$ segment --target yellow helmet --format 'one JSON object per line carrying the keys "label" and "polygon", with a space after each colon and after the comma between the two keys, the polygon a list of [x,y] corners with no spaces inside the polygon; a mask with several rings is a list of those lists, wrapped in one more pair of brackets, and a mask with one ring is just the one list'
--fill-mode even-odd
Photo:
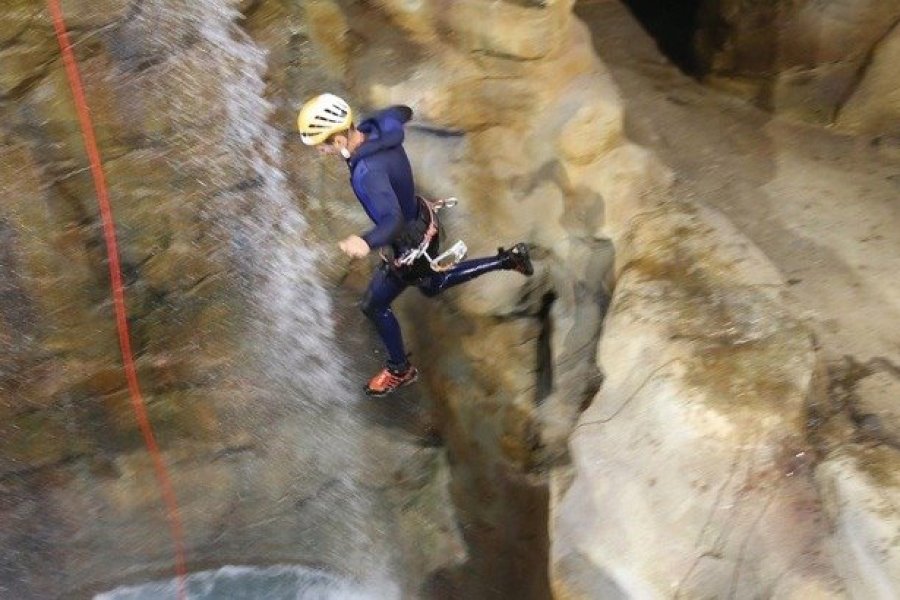
{"label": "yellow helmet", "polygon": [[305,103],[299,113],[297,120],[297,126],[300,133],[302,142],[307,145],[317,145],[323,142],[332,134],[347,130],[352,126],[352,112],[347,102],[335,95],[326,93],[315,97]]}

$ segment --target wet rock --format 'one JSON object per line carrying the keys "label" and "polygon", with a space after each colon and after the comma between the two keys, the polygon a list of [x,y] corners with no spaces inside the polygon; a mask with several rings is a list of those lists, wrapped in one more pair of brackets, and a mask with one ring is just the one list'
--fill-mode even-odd
{"label": "wet rock", "polygon": [[[409,596],[442,581],[459,595],[545,598],[553,590],[562,597],[684,595],[748,596],[762,589],[779,597],[842,596],[834,565],[840,563],[810,479],[804,403],[815,394],[816,357],[807,333],[781,306],[781,276],[719,214],[669,200],[674,174],[649,151],[627,142],[615,81],[594,54],[585,26],[572,17],[570,2],[312,2],[296,7],[269,1],[67,4],[113,201],[140,381],[182,509],[191,561],[285,560],[323,564],[354,577],[400,573]],[[9,327],[0,386],[22,402],[3,401],[2,469],[10,478],[0,516],[54,548],[62,568],[33,584],[49,552],[42,546],[2,564],[19,597],[43,597],[140,578],[171,563],[171,547],[151,459],[144,451],[122,375],[99,215],[75,111],[40,3],[15,2],[0,35],[13,68],[0,78],[4,129],[0,257],[16,274],[0,290],[24,307],[0,311],[0,324]],[[372,265],[338,259],[332,243],[367,226],[339,163],[318,163],[292,134],[297,107],[307,97],[325,90],[345,94],[360,111],[398,101],[416,110],[408,145],[422,193],[462,200],[445,218],[448,238],[464,238],[475,257],[523,239],[534,244],[535,277],[499,273],[433,300],[408,294],[398,306],[448,453],[396,435],[396,405],[365,405],[343,396],[345,359],[329,345],[332,317],[355,330],[358,311],[332,308],[322,282],[361,287]],[[789,45],[768,43],[782,13],[750,5],[751,27],[735,3],[725,4],[730,45],[710,49],[710,78],[740,83],[762,102],[787,111],[805,105],[814,119],[831,116],[893,9],[867,4],[859,15],[804,6],[787,17]],[[847,127],[879,128],[891,108],[881,103],[893,41],[885,41],[843,114]],[[828,513],[836,523],[855,519],[862,494],[843,493],[849,502]],[[879,533],[893,522],[866,511],[864,525]],[[571,457],[571,482],[555,476],[547,474]],[[37,516],[61,525],[57,534],[38,528]],[[877,579],[893,568],[890,555],[872,571]],[[361,342],[349,353],[364,363],[369,347]],[[41,506],[32,512],[12,506],[21,497]],[[856,545],[855,565],[870,559]]]}
{"label": "wet rock", "polygon": [[[896,109],[896,101],[888,100],[896,85],[896,77],[887,74],[879,64],[887,64],[892,52],[886,39],[900,16],[900,7],[895,2],[854,1],[745,3],[734,1],[704,3],[700,11],[695,45],[704,78],[711,84],[729,89],[779,113],[817,123],[838,123],[849,129],[871,133],[885,133],[891,129],[891,116]],[[843,122],[838,113],[846,101],[855,96],[850,112]]]}
{"label": "wet rock", "polygon": [[770,287],[778,276],[758,254],[751,258],[741,251],[742,240],[721,223],[680,205],[664,205],[635,219],[619,258],[619,275],[597,360],[606,376],[601,390],[576,427],[570,445],[576,474],[569,490],[554,495],[554,569],[565,574],[554,589],[584,589],[585,569],[596,570],[593,580],[628,597],[676,594],[750,595],[753,590],[778,588],[776,594],[802,598],[801,590],[839,596],[840,586],[832,572],[830,551],[814,488],[785,459],[810,453],[804,438],[803,405],[812,391],[815,356],[808,334],[779,307]]}
{"label": "wet rock", "polygon": [[604,152],[612,149],[621,143],[621,112],[615,110],[615,104],[611,103],[602,104],[595,102],[580,106],[574,105],[570,109],[574,111],[571,119],[563,128],[559,137],[560,154],[568,161],[577,164],[589,164],[595,162]]}
{"label": "wet rock", "polygon": [[67,426],[65,413],[60,410],[51,411],[47,410],[29,413],[5,420],[0,430],[2,441],[0,448],[0,476],[5,478],[17,473],[25,473],[44,467],[56,466],[79,455],[91,451],[90,443]]}
{"label": "wet rock", "polygon": [[305,4],[305,16],[309,23],[309,29],[312,42],[316,44],[327,66],[339,73],[345,71],[351,49],[349,35],[351,31],[345,15],[336,2],[328,1],[316,1]]}
{"label": "wet rock", "polygon": [[861,78],[852,95],[841,108],[837,121],[838,126],[851,131],[876,135],[900,136],[900,84],[894,66],[900,58],[900,26],[896,26],[873,50]]}
{"label": "wet rock", "polygon": [[898,587],[900,574],[900,550],[897,539],[897,533],[900,526],[900,482],[897,477],[899,456],[896,449],[885,447],[846,446],[828,456],[815,470],[815,479],[821,491],[824,506],[834,530],[835,542],[841,547],[840,558],[836,563],[851,597],[890,597]]}
{"label": "wet rock", "polygon": [[449,492],[451,487],[450,470],[444,450],[433,450],[412,455],[395,473],[389,495],[392,509],[400,526],[398,534],[402,554],[407,557],[407,568],[420,573],[435,573],[463,564],[468,556],[455,512],[449,509],[453,504]]}
{"label": "wet rock", "polygon": [[7,97],[16,97],[48,74],[47,64],[51,62],[58,50],[48,41],[52,41],[50,27],[36,27],[31,25],[33,20],[30,14],[26,17],[14,14],[10,20],[5,20],[5,28],[0,34],[4,47],[0,52],[0,57],[8,66],[0,76],[0,95]]}
{"label": "wet rock", "polygon": [[897,402],[900,397],[900,380],[896,371],[890,368],[878,369],[879,361],[870,361],[875,367],[854,385],[852,390],[853,404],[851,409],[857,416],[864,431],[876,439],[885,441],[900,448],[900,415],[897,408]]}
{"label": "wet rock", "polygon": [[572,0],[553,0],[536,7],[519,6],[511,2],[486,3],[476,0],[453,3],[447,11],[438,13],[438,22],[452,32],[457,42],[462,48],[471,52],[480,52],[518,59],[532,60],[544,57],[558,48],[563,41],[572,4]]}
{"label": "wet rock", "polygon": [[[300,63],[322,65],[326,59],[301,42],[305,25],[303,12],[265,2],[63,2],[93,121],[115,225],[131,344],[144,405],[179,503],[186,553],[192,566],[214,563],[284,561],[322,565],[360,579],[381,575],[413,595],[432,570],[452,569],[466,557],[447,497],[447,464],[443,454],[354,415],[342,376],[342,357],[329,344],[333,312],[315,268],[332,266],[318,257],[297,208],[322,181],[308,172],[290,172],[300,184],[295,198],[283,184],[281,132],[267,122],[295,111],[274,108],[266,97],[265,52],[240,28],[238,8],[247,11],[255,32],[279,45],[271,68],[287,72],[274,85],[296,84]],[[0,79],[4,128],[0,159],[0,250],[3,308],[0,312],[0,437],[0,521],[25,533],[5,537],[0,593],[22,598],[93,592],[170,571],[174,546],[153,458],[148,454],[122,367],[102,221],[77,115],[44,2],[11,4],[2,28],[3,52],[11,66]],[[30,513],[15,507],[29,498],[40,508]],[[316,199],[325,203],[341,195],[332,187]],[[60,567],[50,575],[39,566],[49,559]],[[35,517],[57,526],[42,528]]]}

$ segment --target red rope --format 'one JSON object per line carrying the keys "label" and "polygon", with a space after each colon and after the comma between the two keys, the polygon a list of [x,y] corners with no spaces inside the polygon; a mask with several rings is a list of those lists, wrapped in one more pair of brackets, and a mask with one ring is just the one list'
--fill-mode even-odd
{"label": "red rope", "polygon": [[123,364],[134,413],[147,448],[152,458],[159,487],[166,507],[174,548],[176,570],[179,582],[179,598],[183,600],[186,596],[185,580],[186,572],[183,531],[176,499],[169,475],[157,444],[141,393],[133,356],[127,319],[121,269],[115,229],[104,173],[84,92],[76,61],[69,38],[59,0],[47,0],[76,108],[98,200],[107,252],[116,323]]}

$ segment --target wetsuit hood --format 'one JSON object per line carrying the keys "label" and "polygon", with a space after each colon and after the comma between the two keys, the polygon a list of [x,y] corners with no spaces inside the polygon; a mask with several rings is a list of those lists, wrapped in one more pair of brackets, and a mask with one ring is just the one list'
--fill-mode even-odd
{"label": "wetsuit hood", "polygon": [[348,161],[351,171],[358,162],[380,151],[401,145],[404,140],[404,124],[411,119],[413,112],[409,107],[401,105],[395,105],[377,112],[366,118],[358,125],[357,129],[366,136],[366,140],[357,149]]}

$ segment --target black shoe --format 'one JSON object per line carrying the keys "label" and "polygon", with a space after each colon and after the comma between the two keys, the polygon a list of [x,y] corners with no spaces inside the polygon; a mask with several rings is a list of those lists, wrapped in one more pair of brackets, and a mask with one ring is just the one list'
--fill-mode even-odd
{"label": "black shoe", "polygon": [[504,250],[502,247],[498,248],[498,254],[506,259],[505,268],[517,271],[527,276],[533,275],[533,266],[529,254],[528,244],[522,242],[515,244],[510,250]]}

